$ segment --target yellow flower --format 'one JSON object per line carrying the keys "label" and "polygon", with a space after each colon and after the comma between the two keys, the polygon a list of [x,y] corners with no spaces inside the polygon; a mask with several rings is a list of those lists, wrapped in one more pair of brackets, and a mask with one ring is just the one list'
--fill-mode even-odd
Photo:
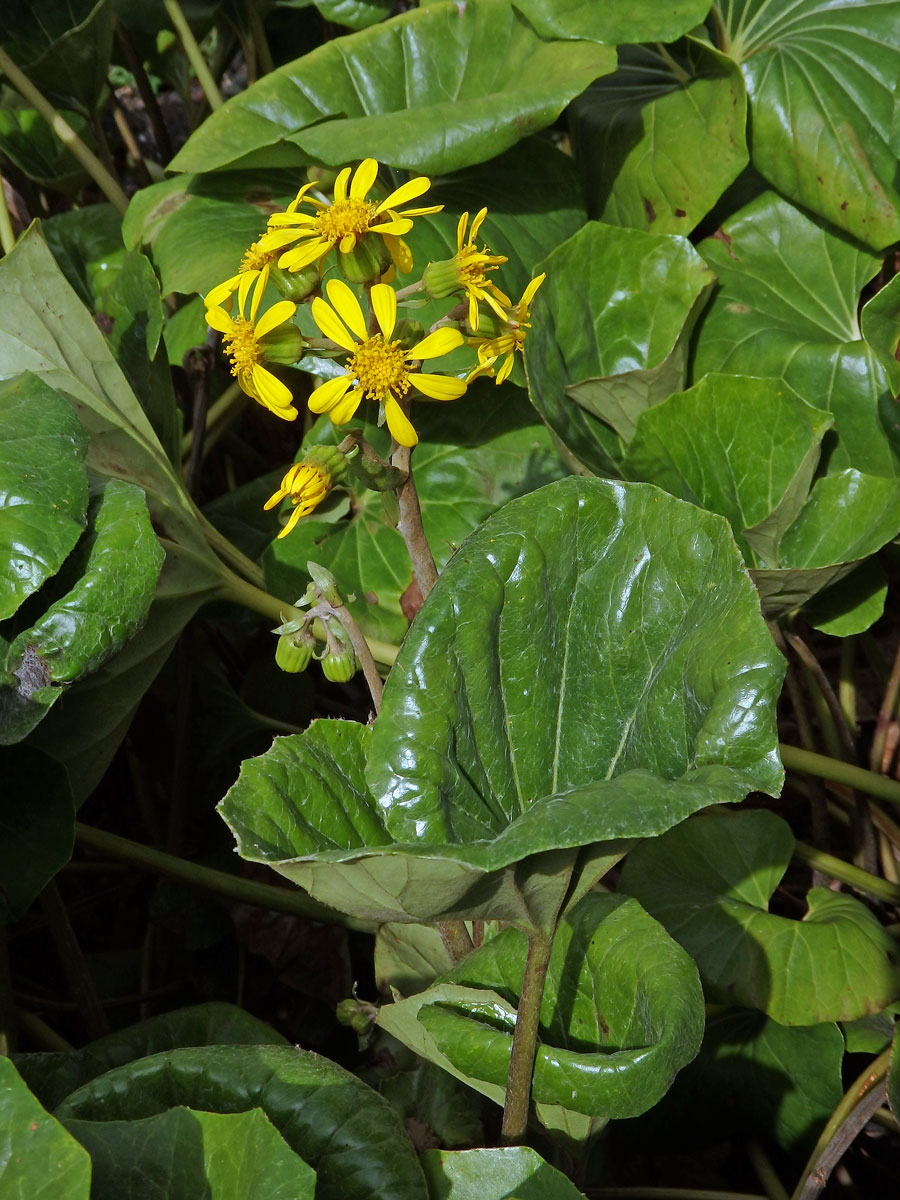
{"label": "yellow flower", "polygon": [[[298,243],[282,254],[278,261],[282,269],[295,271],[321,259],[336,245],[342,254],[351,254],[360,239],[371,233],[382,237],[397,270],[406,274],[412,267],[412,256],[402,236],[413,227],[412,217],[438,212],[442,205],[396,211],[402,205],[424,194],[432,186],[426,177],[416,177],[401,186],[380,202],[366,198],[377,178],[378,163],[368,157],[360,165],[351,179],[351,167],[344,168],[336,178],[330,205],[306,194],[315,184],[305,184],[286,212],[275,214],[268,220],[269,231],[261,240],[261,246],[267,251]],[[317,209],[313,214],[299,212],[298,208],[303,202]]]}
{"label": "yellow flower", "polygon": [[483,374],[494,376],[494,365],[497,359],[505,355],[505,361],[495,376],[498,385],[505,381],[512,369],[516,350],[522,352],[527,331],[530,327],[530,315],[529,306],[547,274],[543,273],[530,281],[518,303],[510,308],[503,321],[501,329],[491,337],[475,337],[467,339],[469,345],[477,349],[479,363],[467,377],[467,382]]}
{"label": "yellow flower", "polygon": [[400,445],[414,446],[419,438],[399,402],[412,387],[434,400],[453,400],[465,393],[466,382],[454,377],[423,373],[410,369],[413,361],[440,357],[463,344],[463,338],[458,329],[443,327],[429,334],[409,350],[403,350],[399,342],[390,340],[396,324],[397,304],[395,291],[388,284],[376,284],[371,288],[370,299],[380,332],[370,335],[360,306],[352,290],[339,279],[330,279],[326,286],[329,303],[317,297],[312,303],[312,315],[321,332],[351,354],[343,375],[327,381],[314,390],[309,400],[309,408],[316,413],[328,412],[336,425],[344,425],[352,418],[364,397],[375,400],[384,405],[386,421],[391,434]]}
{"label": "yellow flower", "polygon": [[282,539],[292,530],[301,518],[310,514],[331,491],[332,477],[325,464],[305,461],[292,465],[283,478],[280,487],[265,503],[264,509],[269,510],[280,504],[282,500],[289,496],[294,507],[289,519],[277,536]]}
{"label": "yellow flower", "polygon": [[463,213],[458,224],[457,237],[458,248],[455,260],[459,286],[465,291],[469,301],[469,324],[473,332],[477,331],[479,323],[478,300],[484,300],[503,321],[512,301],[492,282],[485,279],[485,272],[496,270],[498,266],[508,261],[506,256],[494,255],[485,244],[479,253],[475,239],[478,231],[487,214],[487,207],[480,210],[474,219],[467,240],[466,235],[469,213]]}
{"label": "yellow flower", "polygon": [[204,300],[207,308],[224,305],[230,312],[231,298],[235,292],[239,292],[238,308],[242,311],[250,288],[257,279],[260,293],[265,290],[269,277],[271,267],[278,258],[278,249],[264,250],[259,241],[255,241],[244,254],[237,274],[211,289]]}
{"label": "yellow flower", "polygon": [[261,278],[257,276],[257,285],[253,293],[248,316],[244,316],[245,304],[252,280],[245,287],[242,282],[239,290],[237,315],[233,318],[221,307],[214,305],[207,308],[206,319],[210,327],[223,334],[224,347],[231,360],[231,371],[244,392],[285,420],[295,420],[298,412],[292,406],[293,398],[290,389],[262,365],[265,354],[264,338],[294,315],[297,305],[289,301],[280,301],[270,307],[257,323],[256,317],[263,292]]}

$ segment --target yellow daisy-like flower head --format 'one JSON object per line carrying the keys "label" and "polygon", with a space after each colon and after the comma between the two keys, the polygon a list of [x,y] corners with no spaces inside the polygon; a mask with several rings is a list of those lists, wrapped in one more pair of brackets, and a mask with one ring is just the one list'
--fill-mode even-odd
{"label": "yellow daisy-like flower head", "polygon": [[[398,211],[402,206],[422,195],[431,187],[430,180],[424,176],[411,179],[381,201],[368,199],[368,195],[377,178],[378,163],[367,157],[354,172],[348,166],[335,179],[332,202],[323,202],[307,194],[314,184],[304,185],[286,212],[272,215],[268,223],[269,231],[261,240],[262,249],[282,251],[277,263],[284,270],[296,271],[322,259],[335,245],[343,256],[352,254],[358,242],[370,235],[381,237],[398,271],[405,273],[412,269],[412,256],[402,236],[413,227],[413,217],[439,212],[442,206],[419,207]],[[316,210],[312,213],[298,211],[303,203]]]}
{"label": "yellow daisy-like flower head", "polygon": [[496,381],[498,385],[504,382],[512,370],[516,351],[522,352],[527,331],[530,327],[530,305],[537,291],[545,279],[547,274],[543,273],[530,281],[518,303],[510,308],[504,319],[501,329],[491,337],[471,337],[467,343],[477,349],[478,365],[467,377],[467,383],[481,374],[495,376],[494,363],[501,357],[505,356],[504,362],[496,374]]}
{"label": "yellow daisy-like flower head", "polygon": [[271,269],[279,255],[278,249],[263,250],[260,242],[256,240],[244,254],[237,274],[212,289],[205,298],[206,307],[223,306],[230,311],[232,298],[235,292],[239,292],[238,308],[243,310],[249,290],[254,282],[258,280],[258,289],[263,292],[268,282]]}
{"label": "yellow daisy-like flower head", "polygon": [[454,377],[423,373],[413,369],[412,362],[440,357],[463,344],[464,339],[458,329],[439,328],[405,351],[398,340],[392,340],[397,318],[396,294],[388,284],[376,284],[371,288],[370,297],[379,332],[370,335],[360,305],[351,289],[339,279],[332,279],[325,285],[329,303],[317,297],[312,303],[312,315],[321,332],[350,354],[343,374],[327,381],[314,390],[309,400],[309,408],[316,413],[328,412],[336,426],[349,422],[365,397],[383,404],[388,428],[399,445],[411,447],[417,443],[418,437],[400,403],[412,387],[434,400],[453,400],[464,394],[467,382]]}
{"label": "yellow daisy-like flower head", "polygon": [[280,504],[286,497],[290,497],[294,508],[287,522],[278,534],[278,539],[287,536],[302,517],[309,515],[325,498],[331,489],[332,483],[331,474],[323,464],[304,461],[293,465],[283,477],[280,487],[265,503],[264,509],[269,510]]}
{"label": "yellow daisy-like flower head", "polygon": [[496,270],[498,266],[508,261],[506,256],[494,255],[486,245],[479,251],[476,240],[478,231],[487,214],[487,208],[482,208],[475,217],[467,236],[469,213],[462,213],[457,230],[457,251],[452,259],[430,263],[424,272],[422,282],[427,293],[433,298],[440,299],[462,291],[468,298],[468,320],[473,333],[479,328],[479,301],[485,301],[500,320],[505,322],[506,312],[513,302],[491,281],[486,279],[486,272]]}
{"label": "yellow daisy-like flower head", "polygon": [[244,392],[285,420],[295,420],[297,415],[290,389],[262,365],[265,358],[265,338],[292,318],[296,310],[296,303],[282,300],[270,307],[258,322],[256,318],[263,292],[259,277],[250,304],[248,316],[244,315],[249,287],[240,286],[237,314],[233,319],[224,308],[214,305],[208,307],[206,313],[207,323],[223,335],[224,347],[231,361],[231,371]]}

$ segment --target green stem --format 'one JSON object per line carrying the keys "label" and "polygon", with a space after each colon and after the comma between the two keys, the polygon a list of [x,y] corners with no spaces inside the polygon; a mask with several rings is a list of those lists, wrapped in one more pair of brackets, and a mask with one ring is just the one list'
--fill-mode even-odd
{"label": "green stem", "polygon": [[445,920],[437,923],[437,928],[446,949],[454,966],[460,962],[475,948],[464,922],[456,920]]}
{"label": "green stem", "polygon": [[32,1039],[42,1050],[60,1052],[71,1052],[75,1047],[60,1035],[35,1014],[19,1009],[17,1015],[20,1029]]}
{"label": "green stem", "polygon": [[436,565],[424,530],[419,500],[410,465],[411,448],[396,445],[391,460],[391,465],[407,474],[405,481],[396,491],[400,514],[397,528],[404,540],[423,601],[427,598],[438,577]]}
{"label": "green stem", "polygon": [[780,1181],[773,1166],[760,1143],[752,1139],[747,1143],[747,1153],[754,1170],[760,1182],[764,1186],[768,1200],[789,1200],[789,1194]]}
{"label": "green stem", "polygon": [[194,514],[209,545],[222,561],[258,589],[263,589],[265,582],[262,569],[246,556],[212,525],[199,509],[195,509]]}
{"label": "green stem", "polygon": [[14,248],[16,240],[7,203],[2,174],[0,172],[0,241],[4,254],[8,254]]}
{"label": "green stem", "polygon": [[852,635],[843,639],[841,645],[840,674],[838,696],[842,712],[848,728],[852,731],[856,731],[857,721],[857,696],[855,676],[856,656],[856,639]]}
{"label": "green stem", "polygon": [[250,31],[256,53],[260,75],[269,74],[274,68],[274,62],[271,50],[260,14],[255,0],[246,0],[246,8],[248,16]]}
{"label": "green stem", "polygon": [[37,110],[58,138],[81,164],[119,214],[124,215],[129,202],[124,190],[99,159],[69,124],[17,66],[2,47],[0,47],[0,70],[7,78],[12,86]]}
{"label": "green stem", "polygon": [[530,1103],[533,1070],[536,1051],[540,1012],[546,976],[553,944],[553,934],[533,933],[529,936],[527,956],[521,992],[518,1003],[506,1092],[501,1134],[504,1142],[516,1144],[523,1140],[527,1126]]}
{"label": "green stem", "polygon": [[900,906],[900,886],[892,883],[798,840],[794,845],[793,858],[831,877],[847,884],[876,898],[896,906]]}
{"label": "green stem", "polygon": [[[210,405],[206,413],[205,430],[207,434],[222,421],[233,414],[238,415],[244,406],[242,402],[246,397],[236,380]],[[181,453],[182,459],[187,459],[190,455],[194,440],[194,429],[189,429],[184,434],[181,441]]]}
{"label": "green stem", "polygon": [[221,108],[224,102],[207,63],[177,0],[163,0],[166,11],[178,36],[211,109],[215,110]]}
{"label": "green stem", "polygon": [[849,763],[795,747],[780,743],[779,748],[782,760],[786,768],[863,791],[869,795],[900,805],[900,782]]}
{"label": "green stem", "polygon": [[889,724],[896,711],[898,695],[900,691],[900,649],[899,647],[885,689],[877,720],[876,727],[873,738],[870,756],[870,766],[873,771],[881,771],[885,744]]}
{"label": "green stem", "polygon": [[666,64],[673,75],[684,87],[691,83],[691,77],[672,56],[664,44],[657,42],[655,47],[657,52]]}
{"label": "green stem", "polygon": [[380,713],[383,693],[383,684],[369,646],[354,618],[345,605],[333,607],[335,615],[347,634],[365,678],[370,693],[376,716]]}
{"label": "green stem", "polygon": [[[303,612],[292,605],[283,601],[229,572],[223,579],[226,598],[266,617],[281,625],[286,619],[298,619],[303,617]],[[378,639],[365,638],[375,661],[389,667],[393,665],[399,651],[398,647]]]}
{"label": "green stem", "polygon": [[140,869],[182,882],[237,902],[272,911],[310,918],[332,924],[339,920],[353,928],[369,931],[374,927],[344,917],[297,890],[257,882],[194,863],[123,837],[76,822],[75,835],[77,844],[85,849],[132,865]]}

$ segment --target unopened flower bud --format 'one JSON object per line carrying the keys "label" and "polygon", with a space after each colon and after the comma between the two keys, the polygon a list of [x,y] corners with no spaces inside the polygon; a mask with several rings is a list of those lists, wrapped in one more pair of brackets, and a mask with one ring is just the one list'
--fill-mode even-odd
{"label": "unopened flower bud", "polygon": [[417,321],[406,317],[397,321],[391,336],[391,341],[397,341],[403,350],[409,350],[423,340],[425,333],[423,325]]}
{"label": "unopened flower bud", "polygon": [[349,681],[356,673],[358,669],[355,653],[351,647],[343,647],[336,650],[329,650],[321,660],[322,669],[327,679],[333,682],[344,683]]}
{"label": "unopened flower bud", "polygon": [[290,366],[295,364],[303,357],[305,346],[303,337],[298,327],[291,321],[287,321],[264,335],[259,340],[259,345],[263,351],[264,357],[267,362]]}
{"label": "unopened flower bud", "polygon": [[284,671],[290,673],[297,673],[306,669],[311,659],[315,645],[315,639],[309,630],[304,627],[293,634],[282,634],[279,638],[276,648],[275,659],[277,665]]}
{"label": "unopened flower bud", "polygon": [[293,272],[283,270],[274,265],[270,267],[270,279],[283,297],[289,300],[299,303],[305,300],[320,287],[321,280],[318,267],[314,264]]}
{"label": "unopened flower bud", "polygon": [[338,250],[337,259],[339,269],[346,279],[352,283],[363,284],[378,281],[391,263],[390,254],[383,240],[370,236],[364,236],[357,241],[353,250],[346,252]]}
{"label": "unopened flower bud", "polygon": [[432,299],[445,299],[462,289],[458,260],[455,258],[430,262],[425,269],[422,279],[422,284],[424,289]]}

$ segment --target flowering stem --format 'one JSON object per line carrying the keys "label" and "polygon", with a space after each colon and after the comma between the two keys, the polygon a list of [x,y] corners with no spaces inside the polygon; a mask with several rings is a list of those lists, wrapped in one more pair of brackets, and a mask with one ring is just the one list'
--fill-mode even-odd
{"label": "flowering stem", "polygon": [[6,196],[2,174],[0,172],[0,241],[4,254],[8,254],[13,248],[16,241],[6,200]]}
{"label": "flowering stem", "polygon": [[163,0],[165,9],[180,40],[210,107],[214,110],[221,108],[224,102],[207,63],[177,0]]}
{"label": "flowering stem", "polygon": [[349,638],[364,675],[372,700],[376,715],[380,712],[383,693],[383,684],[369,646],[357,623],[345,605],[331,606],[334,614],[340,622]]}
{"label": "flowering stem", "polygon": [[509,1068],[501,1133],[506,1143],[520,1143],[525,1135],[529,1111],[533,1071],[541,1005],[553,941],[553,934],[533,933],[529,936],[527,956],[521,991],[517,1006],[517,1014]]}
{"label": "flowering stem", "polygon": [[838,880],[881,900],[896,906],[900,906],[900,886],[873,874],[797,840],[794,845],[793,858],[810,866],[825,875]]}
{"label": "flowering stem", "polygon": [[423,282],[421,281],[407,286],[396,291],[396,298],[398,303],[412,296],[417,294],[423,290]]}
{"label": "flowering stem", "polygon": [[2,47],[0,47],[0,72],[5,75],[10,83],[38,112],[48,124],[56,136],[81,164],[119,214],[124,215],[129,203],[126,195],[118,182],[72,127],[49,102],[13,61]]}
{"label": "flowering stem", "polygon": [[837,759],[780,743],[779,749],[782,760],[786,768],[850,787],[895,804],[900,804],[900,782],[888,777]]}
{"label": "flowering stem", "polygon": [[394,467],[406,472],[406,480],[396,491],[400,514],[397,528],[403,537],[413,568],[415,577],[424,601],[437,580],[438,574],[432,553],[424,531],[420,505],[410,465],[411,448],[397,445],[393,451],[391,462]]}

